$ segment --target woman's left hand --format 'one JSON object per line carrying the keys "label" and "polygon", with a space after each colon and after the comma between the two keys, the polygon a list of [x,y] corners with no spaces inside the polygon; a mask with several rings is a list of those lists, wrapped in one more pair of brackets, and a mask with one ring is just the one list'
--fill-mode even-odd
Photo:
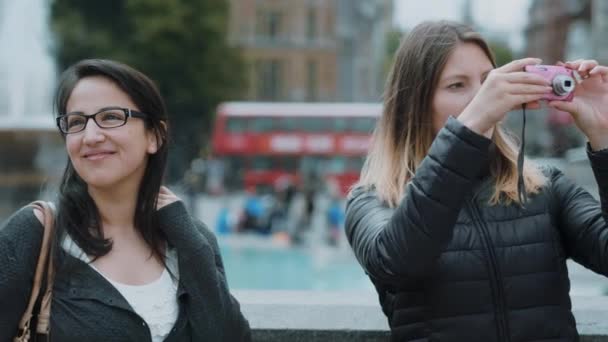
{"label": "woman's left hand", "polygon": [[551,101],[549,105],[559,110],[569,112],[573,117],[577,126],[587,137],[593,150],[599,150],[608,148],[608,67],[600,65],[594,60],[579,60],[560,64],[570,69],[575,70],[583,77],[583,81],[576,86],[572,102],[556,101]]}
{"label": "woman's left hand", "polygon": [[168,205],[180,200],[180,198],[178,197],[171,191],[165,186],[161,186],[158,197],[157,206],[157,210],[158,210]]}

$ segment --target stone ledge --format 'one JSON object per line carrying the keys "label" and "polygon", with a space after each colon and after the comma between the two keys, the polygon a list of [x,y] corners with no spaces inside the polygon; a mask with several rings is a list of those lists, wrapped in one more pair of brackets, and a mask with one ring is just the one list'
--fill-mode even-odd
{"label": "stone ledge", "polygon": [[[378,304],[376,294],[365,292],[303,291],[265,291],[241,290],[232,292],[241,304],[243,313],[249,321],[253,331],[254,341],[276,341],[305,342],[330,341],[334,342],[359,341],[373,342],[389,340],[389,330],[387,322]],[[608,296],[600,297],[578,297],[572,297],[573,309],[582,342],[608,342]]]}

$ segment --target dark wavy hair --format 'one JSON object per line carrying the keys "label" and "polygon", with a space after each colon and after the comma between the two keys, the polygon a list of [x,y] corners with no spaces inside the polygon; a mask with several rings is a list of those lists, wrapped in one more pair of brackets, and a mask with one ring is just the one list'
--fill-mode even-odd
{"label": "dark wavy hair", "polygon": [[[159,147],[157,153],[149,155],[143,178],[138,191],[133,223],[135,228],[151,248],[153,256],[164,264],[164,246],[166,239],[159,226],[158,221],[154,219],[159,190],[162,184],[168,156],[168,134],[167,111],[162,97],[155,83],[144,74],[127,65],[112,60],[88,59],[77,62],[64,71],[60,78],[54,100],[55,116],[66,114],[66,106],[72,92],[79,81],[88,77],[103,77],[113,82],[128,95],[141,112],[146,113],[145,128],[155,133]],[[95,259],[107,254],[112,248],[112,240],[104,238],[98,208],[88,192],[86,182],[78,175],[69,158],[60,184],[57,209],[56,223],[57,231],[55,244],[67,233],[84,252]]]}

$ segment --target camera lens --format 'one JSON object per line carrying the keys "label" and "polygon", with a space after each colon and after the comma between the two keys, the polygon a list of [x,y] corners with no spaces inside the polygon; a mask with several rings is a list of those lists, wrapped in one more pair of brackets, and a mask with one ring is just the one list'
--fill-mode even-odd
{"label": "camera lens", "polygon": [[555,77],[552,82],[553,88],[554,93],[559,96],[563,96],[567,95],[574,90],[574,80],[568,75],[560,74]]}

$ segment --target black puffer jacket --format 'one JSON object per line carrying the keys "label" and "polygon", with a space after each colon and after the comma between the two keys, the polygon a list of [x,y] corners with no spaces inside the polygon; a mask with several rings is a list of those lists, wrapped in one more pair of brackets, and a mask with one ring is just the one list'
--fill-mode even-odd
{"label": "black puffer jacket", "polygon": [[608,192],[608,152],[588,152],[601,192],[603,210],[594,198],[554,169],[547,169],[548,182],[540,193],[531,197],[524,208],[516,205],[487,206],[492,191],[491,180],[478,177],[487,168],[490,140],[471,131],[454,118],[450,118],[435,140],[406,190],[405,198],[395,209],[390,208],[371,191],[355,189],[347,202],[346,233],[357,257],[376,287],[383,310],[388,318],[393,341],[577,341],[578,337],[569,294],[570,286],[565,259],[571,258],[598,273],[608,275],[608,226],[606,221]]}

